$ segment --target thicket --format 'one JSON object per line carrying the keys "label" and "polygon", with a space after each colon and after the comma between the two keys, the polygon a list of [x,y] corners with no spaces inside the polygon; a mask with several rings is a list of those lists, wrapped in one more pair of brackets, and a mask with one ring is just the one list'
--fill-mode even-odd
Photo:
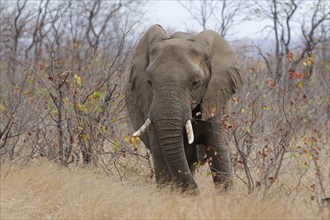
{"label": "thicket", "polygon": [[[132,130],[124,108],[122,87],[125,79],[125,71],[133,47],[140,34],[141,4],[136,1],[25,1],[1,3],[1,41],[0,64],[1,77],[0,108],[0,164],[19,161],[27,164],[34,159],[45,159],[66,166],[73,164],[98,166],[114,178],[129,178],[133,175],[149,178],[153,175],[150,156],[138,139],[132,138]],[[248,194],[261,189],[266,192],[270,187],[278,187],[279,191],[284,190],[288,195],[297,194],[304,188],[313,193],[311,199],[317,201],[321,211],[328,195],[330,154],[329,143],[329,89],[330,65],[329,9],[327,1],[320,0],[311,3],[308,15],[303,16],[303,23],[296,19],[304,1],[273,2],[244,7],[233,4],[222,4],[209,11],[205,9],[208,1],[201,1],[199,9],[211,13],[221,10],[235,13],[223,13],[221,31],[224,36],[234,23],[226,22],[241,13],[255,14],[255,19],[270,19],[274,25],[265,28],[274,40],[262,42],[235,41],[231,43],[239,57],[242,67],[243,87],[229,101],[224,117],[219,119],[223,125],[224,132],[232,151],[233,168],[238,181],[246,184]],[[291,184],[283,186],[281,180],[287,176],[295,176]],[[201,27],[208,27],[205,21]]]}
{"label": "thicket", "polygon": [[27,163],[35,157],[44,157],[66,166],[71,163],[96,164],[103,167],[107,172],[113,173],[116,168],[121,176],[126,164],[120,164],[118,158],[125,156],[126,152],[135,153],[134,143],[129,143],[128,137],[123,138],[124,134],[129,132],[126,126],[119,126],[127,123],[127,117],[122,113],[123,105],[123,99],[122,88],[126,64],[137,36],[134,31],[140,18],[139,3],[134,1],[52,1],[20,1],[3,4],[1,10],[1,100],[0,104],[1,122],[0,142],[1,156],[1,164],[6,160],[20,159]]}

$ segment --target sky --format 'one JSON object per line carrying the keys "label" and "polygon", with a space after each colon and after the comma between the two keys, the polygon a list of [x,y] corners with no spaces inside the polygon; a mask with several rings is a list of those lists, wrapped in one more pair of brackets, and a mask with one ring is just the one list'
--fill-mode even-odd
{"label": "sky", "polygon": [[[202,31],[201,26],[196,23],[191,17],[188,11],[183,7],[175,0],[169,0],[165,1],[150,1],[147,6],[148,12],[146,16],[147,19],[145,25],[159,24],[167,30],[174,31],[180,31],[193,30],[197,32]],[[254,38],[255,35],[259,35],[262,33],[258,32],[270,22],[263,20],[265,21],[246,21],[236,25],[233,28],[233,34],[227,37],[234,38]]]}

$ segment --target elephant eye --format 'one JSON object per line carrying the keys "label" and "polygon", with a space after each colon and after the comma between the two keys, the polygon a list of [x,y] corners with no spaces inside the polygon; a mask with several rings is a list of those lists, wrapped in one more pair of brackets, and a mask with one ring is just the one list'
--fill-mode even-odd
{"label": "elephant eye", "polygon": [[200,79],[195,79],[192,84],[192,87],[195,88],[199,85],[200,81]]}
{"label": "elephant eye", "polygon": [[147,82],[151,87],[152,85],[152,83],[150,79],[148,79]]}

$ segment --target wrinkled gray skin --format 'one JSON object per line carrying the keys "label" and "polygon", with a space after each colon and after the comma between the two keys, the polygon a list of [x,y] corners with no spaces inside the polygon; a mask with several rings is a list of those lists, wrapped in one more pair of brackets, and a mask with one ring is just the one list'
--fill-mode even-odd
{"label": "wrinkled gray skin", "polygon": [[[228,146],[222,141],[220,120],[224,106],[231,96],[241,84],[240,71],[238,61],[225,40],[214,31],[204,31],[196,35],[181,32],[177,32],[169,37],[160,25],[153,25],[140,40],[135,50],[129,72],[129,77],[127,81],[125,98],[127,107],[134,129],[138,130],[149,117],[153,123],[140,138],[151,152],[155,171],[156,181],[160,186],[174,184],[183,190],[197,190],[197,185],[193,177],[196,163],[198,159],[197,145],[202,147],[206,153],[216,189],[220,191],[226,190],[230,187],[232,180],[231,164]],[[185,126],[188,119],[192,120],[194,139],[193,144],[188,144]]]}

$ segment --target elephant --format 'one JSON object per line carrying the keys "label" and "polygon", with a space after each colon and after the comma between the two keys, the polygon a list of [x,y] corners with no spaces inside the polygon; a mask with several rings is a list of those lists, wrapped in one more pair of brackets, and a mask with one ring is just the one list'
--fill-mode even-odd
{"label": "elephant", "polygon": [[203,31],[195,35],[183,32],[177,32],[169,36],[161,26],[156,24],[150,27],[140,39],[136,46],[129,66],[125,88],[125,103],[133,127],[136,131],[133,136],[138,136],[151,153],[157,185],[161,187],[169,185],[183,191],[199,191],[194,175],[199,160],[197,145],[205,153],[212,176],[216,191],[225,192],[229,190],[232,184],[232,171],[229,148],[222,135],[221,117],[223,117],[223,109],[230,98],[242,84],[239,62],[226,41],[217,33],[211,30]]}

